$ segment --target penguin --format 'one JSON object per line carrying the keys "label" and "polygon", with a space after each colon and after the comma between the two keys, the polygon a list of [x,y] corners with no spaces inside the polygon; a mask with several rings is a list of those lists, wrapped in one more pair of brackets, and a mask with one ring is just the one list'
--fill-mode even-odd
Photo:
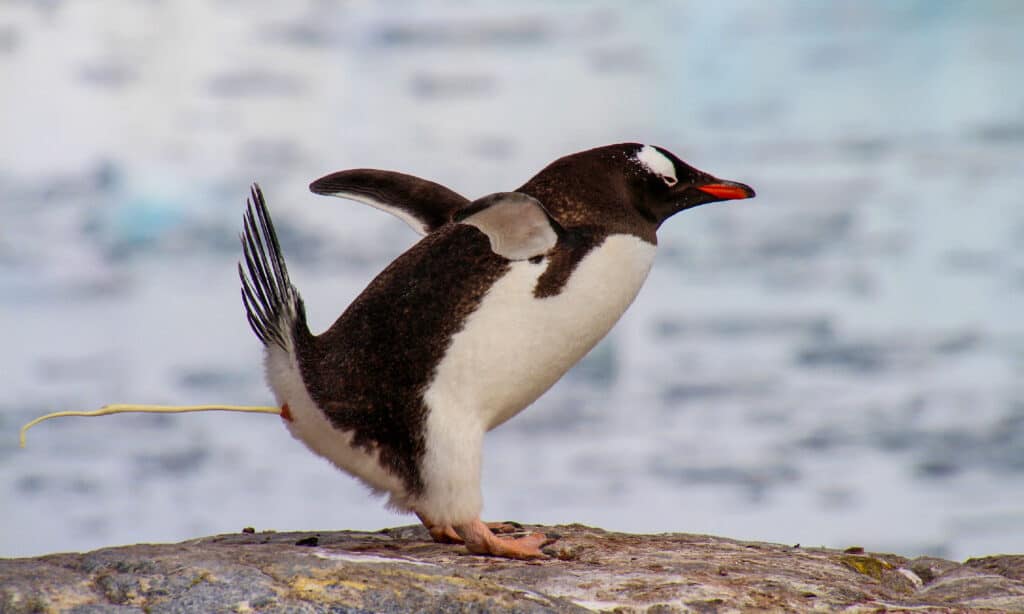
{"label": "penguin", "polygon": [[494,193],[472,201],[439,184],[401,173],[371,169],[342,170],[312,182],[311,192],[359,201],[397,216],[424,236],[380,273],[324,333],[313,335],[308,326],[302,299],[289,278],[285,261],[262,191],[254,183],[244,216],[239,274],[247,320],[264,347],[265,373],[289,432],[312,450],[387,498],[391,508],[416,514],[436,542],[464,543],[469,552],[518,559],[543,559],[547,537],[539,532],[516,538],[500,535],[509,527],[481,521],[481,460],[484,435],[528,407],[605,336],[635,298],[653,263],[659,226],[676,213],[711,202],[754,197],[754,190],[741,183],[723,180],[692,167],[662,147],[622,142],[557,158],[515,191]]}

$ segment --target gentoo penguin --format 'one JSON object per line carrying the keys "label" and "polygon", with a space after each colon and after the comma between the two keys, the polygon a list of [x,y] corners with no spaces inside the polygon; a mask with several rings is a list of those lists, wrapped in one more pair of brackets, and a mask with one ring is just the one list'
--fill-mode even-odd
{"label": "gentoo penguin", "polygon": [[675,213],[711,202],[755,196],[747,185],[718,179],[694,168],[661,147],[629,143],[592,149],[557,159],[515,191],[496,193],[471,201],[436,183],[394,172],[363,169],[337,172],[311,183],[311,191],[364,202],[400,217],[425,237],[385,268],[323,334],[311,334],[302,301],[290,278],[261,190],[255,185],[245,217],[242,238],[245,266],[239,265],[243,300],[251,327],[264,346],[266,375],[290,432],[313,450],[388,498],[392,507],[416,513],[436,541],[464,542],[470,552],[522,559],[542,558],[543,533],[514,539],[497,535],[481,519],[480,473],[483,436],[534,402],[605,335],[635,298],[653,262],[659,225]]}

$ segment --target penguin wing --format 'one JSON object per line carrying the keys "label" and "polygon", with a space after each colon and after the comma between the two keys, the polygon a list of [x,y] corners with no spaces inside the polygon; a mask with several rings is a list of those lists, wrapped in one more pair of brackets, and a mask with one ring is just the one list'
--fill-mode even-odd
{"label": "penguin wing", "polygon": [[558,236],[553,221],[539,201],[525,194],[516,192],[492,194],[478,199],[455,216],[456,222],[474,226],[488,236],[492,252],[511,260],[524,260],[545,254],[558,242]]}
{"label": "penguin wing", "polygon": [[396,216],[424,236],[451,221],[456,211],[468,205],[470,201],[457,193],[439,184],[414,176],[396,172],[373,169],[352,169],[333,173],[320,178],[310,184],[309,189],[317,194],[339,197],[363,203]]}

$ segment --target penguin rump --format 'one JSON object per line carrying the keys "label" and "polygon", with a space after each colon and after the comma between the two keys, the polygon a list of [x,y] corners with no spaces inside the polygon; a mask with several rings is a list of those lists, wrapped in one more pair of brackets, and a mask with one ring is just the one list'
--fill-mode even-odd
{"label": "penguin rump", "polygon": [[606,334],[634,299],[653,264],[659,226],[675,213],[710,202],[754,197],[754,191],[744,184],[722,180],[694,168],[661,147],[629,143],[595,148],[557,159],[515,191],[495,193],[472,202],[442,185],[400,173],[369,169],[343,170],[312,182],[312,192],[354,200],[394,214],[425,236],[382,271],[323,334],[310,333],[301,297],[289,279],[283,255],[261,189],[254,185],[242,232],[243,264],[239,264],[243,301],[250,326],[265,347],[265,374],[290,432],[314,451],[389,499],[393,508],[416,513],[437,542],[464,543],[470,552],[521,559],[546,558],[540,549],[548,540],[539,532],[515,539],[496,535],[509,527],[481,522],[480,473],[483,435],[517,414],[539,397]]}

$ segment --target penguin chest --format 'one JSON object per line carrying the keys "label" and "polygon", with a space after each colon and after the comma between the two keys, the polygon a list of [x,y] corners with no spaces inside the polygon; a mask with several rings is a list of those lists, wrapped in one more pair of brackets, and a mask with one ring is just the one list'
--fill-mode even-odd
{"label": "penguin chest", "polygon": [[603,338],[635,298],[653,263],[656,246],[635,236],[616,234],[608,237],[578,263],[560,292],[552,296],[536,298],[534,289],[549,263],[514,262],[507,273],[495,282],[451,342],[424,395],[434,421],[476,425],[490,431],[532,403]]}

